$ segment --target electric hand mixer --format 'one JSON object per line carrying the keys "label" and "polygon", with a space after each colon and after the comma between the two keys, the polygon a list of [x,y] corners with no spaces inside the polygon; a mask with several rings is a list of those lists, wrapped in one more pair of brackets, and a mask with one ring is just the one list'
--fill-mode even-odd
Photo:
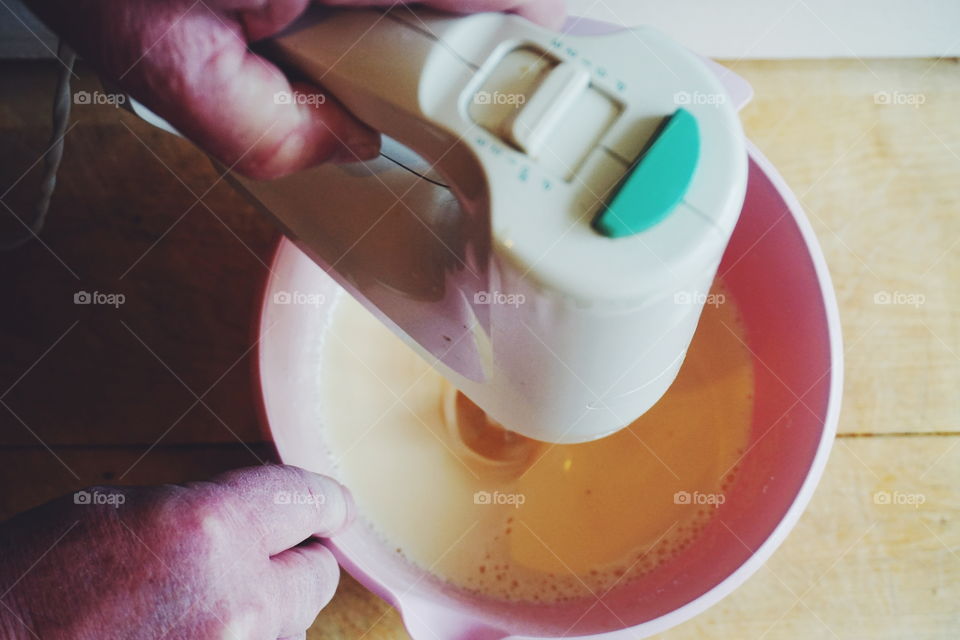
{"label": "electric hand mixer", "polygon": [[[276,218],[298,245],[493,419],[527,438],[558,443],[586,442],[617,431],[648,410],[667,390],[682,364],[721,257],[740,212],[746,187],[747,157],[740,123],[721,83],[701,59],[654,30],[642,28],[601,36],[560,36],[516,16],[492,13],[461,17],[400,7],[386,12],[317,9],[271,43],[270,56],[324,87],[362,120],[391,138],[377,161],[333,166],[270,183],[235,179]],[[429,208],[409,206],[411,188],[393,179],[397,170],[420,171],[425,182],[450,186]]]}

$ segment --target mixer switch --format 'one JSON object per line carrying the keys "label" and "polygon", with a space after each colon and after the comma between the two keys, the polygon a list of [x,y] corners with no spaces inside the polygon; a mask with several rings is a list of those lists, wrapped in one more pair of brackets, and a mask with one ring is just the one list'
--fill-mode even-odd
{"label": "mixer switch", "polygon": [[616,238],[633,235],[652,227],[662,220],[681,203],[690,186],[699,161],[701,141],[697,119],[686,109],[678,109],[675,113],[667,117],[646,148],[623,178],[610,199],[593,221],[594,228],[603,235]]}
{"label": "mixer switch", "polygon": [[573,106],[590,83],[590,76],[588,72],[570,63],[562,63],[553,68],[547,75],[530,98],[509,125],[507,133],[510,141],[532,158],[538,158],[545,143],[566,114]]}
{"label": "mixer switch", "polygon": [[511,147],[534,160],[545,173],[568,182],[573,180],[581,166],[622,111],[623,105],[593,84],[590,71],[580,63],[562,61],[544,50],[530,46],[521,46],[507,53],[499,59],[470,97],[467,110],[472,120]]}

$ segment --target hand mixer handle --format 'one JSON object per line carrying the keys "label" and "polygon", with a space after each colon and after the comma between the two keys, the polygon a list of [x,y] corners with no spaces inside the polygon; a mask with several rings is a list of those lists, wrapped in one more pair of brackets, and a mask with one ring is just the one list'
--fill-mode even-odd
{"label": "hand mixer handle", "polygon": [[[354,9],[342,10],[314,7],[294,26],[268,43],[267,55],[284,65],[290,66],[327,90],[358,118],[377,130],[414,149],[444,172],[456,173],[457,177],[454,186],[463,199],[478,197],[483,191],[483,172],[476,159],[454,130],[461,127],[442,126],[443,119],[457,121],[455,109],[444,112],[443,107],[456,102],[455,89],[470,79],[476,69],[439,41],[440,35],[464,18],[421,10],[415,13],[404,6],[388,12]],[[488,22],[495,14],[475,17]]]}
{"label": "hand mixer handle", "polygon": [[[274,59],[295,69],[331,93],[361,120],[420,154],[444,177],[443,194],[422,195],[411,207],[403,197],[429,182],[405,176],[413,185],[396,189],[375,161],[360,168],[324,167],[297,183],[297,175],[274,189],[271,197],[294,236],[316,255],[357,215],[323,215],[360,208],[375,218],[328,266],[338,277],[394,324],[394,328],[493,419],[529,437],[554,442],[582,442],[616,431],[653,406],[670,386],[680,367],[743,201],[747,172],[743,132],[726,90],[703,60],[653,29],[639,28],[601,36],[558,35],[517,16],[495,13],[456,16],[399,6],[388,11],[315,9],[269,44]],[[341,190],[355,188],[336,208],[316,196],[316,189]],[[360,265],[355,250],[373,226],[380,233]],[[365,278],[367,257],[382,262],[383,271]],[[453,190],[460,209],[445,206],[446,185]],[[403,286],[423,274],[428,287]],[[396,233],[385,233],[382,220],[397,226]],[[394,262],[389,258],[403,254],[414,259]]]}

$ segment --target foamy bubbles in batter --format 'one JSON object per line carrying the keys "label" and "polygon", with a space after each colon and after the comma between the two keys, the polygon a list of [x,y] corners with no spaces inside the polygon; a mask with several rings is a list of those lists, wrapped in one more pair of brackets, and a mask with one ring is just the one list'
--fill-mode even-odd
{"label": "foamy bubbles in batter", "polygon": [[[658,567],[694,542],[724,500],[747,440],[751,422],[753,371],[736,308],[729,294],[722,305],[707,306],[678,379],[657,405],[624,430],[598,441],[574,445],[536,443],[484,423],[484,415],[353,299],[341,296],[323,352],[321,388],[325,437],[340,480],[352,490],[360,514],[387,544],[411,561],[460,588],[490,597],[555,603],[599,594]],[[451,416],[464,423],[451,430]]]}

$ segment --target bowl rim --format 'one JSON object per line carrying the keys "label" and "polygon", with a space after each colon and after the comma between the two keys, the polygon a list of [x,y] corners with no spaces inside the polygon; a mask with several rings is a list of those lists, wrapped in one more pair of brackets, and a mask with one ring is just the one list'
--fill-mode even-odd
{"label": "bowl rim", "polygon": [[[704,593],[676,609],[635,626],[596,634],[569,636],[575,640],[628,640],[663,632],[700,614],[736,590],[768,560],[784,541],[808,505],[822,476],[835,438],[842,398],[844,359],[839,311],[833,285],[822,249],[798,199],[775,168],[756,146],[748,140],[747,147],[750,162],[755,164],[782,198],[802,238],[816,275],[824,310],[829,350],[830,378],[823,424],[818,444],[803,482],[783,516],[767,537],[742,564]],[[281,235],[274,249],[268,274],[261,286],[252,331],[256,347],[251,369],[256,408],[263,431],[269,438],[278,458],[282,463],[283,457],[273,436],[261,370],[265,344],[262,339],[265,316],[269,308],[269,295],[275,284],[275,270],[284,253],[296,245]],[[362,585],[397,608],[404,620],[412,603],[404,601],[363,571],[337,548],[336,542],[329,544],[343,567]],[[503,640],[547,640],[545,636],[512,635],[506,634]]]}

